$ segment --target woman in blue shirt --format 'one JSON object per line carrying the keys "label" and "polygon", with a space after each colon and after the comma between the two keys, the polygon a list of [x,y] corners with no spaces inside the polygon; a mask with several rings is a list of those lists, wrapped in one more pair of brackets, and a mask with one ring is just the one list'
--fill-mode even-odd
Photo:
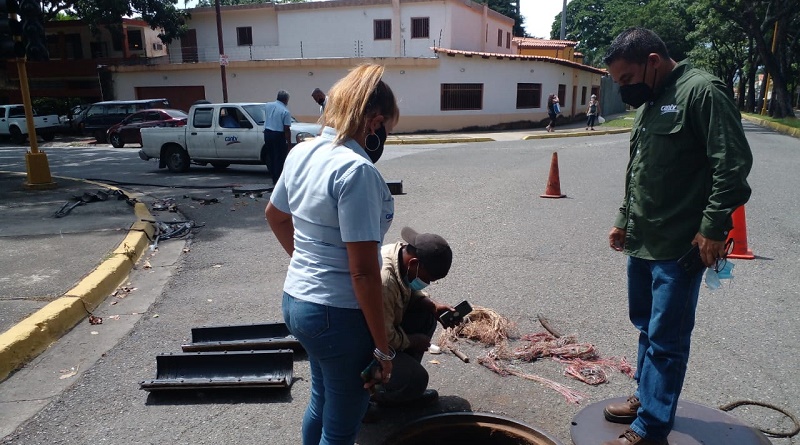
{"label": "woman in blue shirt", "polygon": [[[384,324],[380,270],[380,247],[393,218],[394,200],[383,178],[374,165],[382,152],[387,133],[392,130],[399,117],[399,111],[392,90],[381,80],[384,70],[380,65],[362,65],[354,69],[331,89],[321,122],[324,128],[320,137],[297,145],[290,151],[264,214],[277,239],[291,258],[285,281],[282,308],[285,322],[307,351],[311,370],[311,396],[303,419],[302,436],[304,445],[353,444],[368,405],[369,395],[363,388],[378,382],[389,382],[394,352],[389,346]],[[360,374],[374,358],[378,364],[369,383],[363,384]]]}

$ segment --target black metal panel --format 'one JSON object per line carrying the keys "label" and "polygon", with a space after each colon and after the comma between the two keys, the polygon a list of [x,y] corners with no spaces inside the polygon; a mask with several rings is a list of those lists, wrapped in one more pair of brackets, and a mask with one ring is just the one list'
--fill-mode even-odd
{"label": "black metal panel", "polygon": [[192,344],[181,345],[184,352],[207,351],[239,351],[260,350],[291,349],[298,353],[304,350],[298,340],[290,334],[288,329],[284,323],[269,323],[267,324],[240,325],[192,328]]}
{"label": "black metal panel", "polygon": [[140,389],[151,391],[155,390],[233,388],[241,387],[256,388],[288,388],[291,384],[293,376],[293,351],[289,349],[241,352],[199,352],[193,353],[163,354],[156,356],[157,366],[156,379],[141,382]]}

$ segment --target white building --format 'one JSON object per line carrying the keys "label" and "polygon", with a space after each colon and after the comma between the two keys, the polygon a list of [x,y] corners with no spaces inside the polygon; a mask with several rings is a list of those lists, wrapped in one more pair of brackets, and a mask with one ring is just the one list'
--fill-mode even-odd
{"label": "white building", "polygon": [[[522,55],[512,34],[513,20],[470,0],[334,0],[322,2],[225,6],[221,8],[228,101],[272,101],[281,88],[291,94],[289,108],[299,121],[315,121],[318,117],[318,108],[309,95],[316,86],[326,91],[352,67],[365,62],[386,65],[385,79],[400,101],[401,118],[396,132],[495,127],[527,127],[546,119],[546,95],[559,92],[564,117],[584,113],[590,93],[598,89],[603,71],[569,59],[542,55]],[[120,66],[113,68],[116,98],[168,97],[175,106],[185,108],[195,100],[224,101],[215,8],[191,9],[190,31],[181,41],[169,45],[170,63],[147,66]]]}

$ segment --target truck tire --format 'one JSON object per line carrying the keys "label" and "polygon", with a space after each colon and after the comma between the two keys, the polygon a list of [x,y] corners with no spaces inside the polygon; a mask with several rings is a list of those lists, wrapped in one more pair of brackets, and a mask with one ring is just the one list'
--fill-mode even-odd
{"label": "truck tire", "polygon": [[165,163],[169,171],[175,173],[182,173],[188,171],[190,166],[190,160],[188,155],[185,150],[176,146],[165,148]]}
{"label": "truck tire", "polygon": [[22,144],[27,140],[27,135],[22,134],[21,130],[15,126],[11,126],[9,130],[11,141],[16,144]]}
{"label": "truck tire", "polygon": [[55,133],[51,132],[49,132],[42,134],[43,141],[49,142],[53,141],[55,138]]}

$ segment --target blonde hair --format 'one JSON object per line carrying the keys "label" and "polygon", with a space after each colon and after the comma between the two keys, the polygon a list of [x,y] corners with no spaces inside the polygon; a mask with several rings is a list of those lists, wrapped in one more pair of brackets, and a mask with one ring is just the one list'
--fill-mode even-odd
{"label": "blonde hair", "polygon": [[396,121],[399,117],[399,111],[393,92],[381,79],[384,72],[384,66],[372,64],[363,64],[354,68],[331,88],[328,97],[328,102],[320,119],[320,124],[337,129],[336,143],[341,143],[350,138],[354,138],[364,129],[367,119],[375,113],[382,115],[388,122]]}

